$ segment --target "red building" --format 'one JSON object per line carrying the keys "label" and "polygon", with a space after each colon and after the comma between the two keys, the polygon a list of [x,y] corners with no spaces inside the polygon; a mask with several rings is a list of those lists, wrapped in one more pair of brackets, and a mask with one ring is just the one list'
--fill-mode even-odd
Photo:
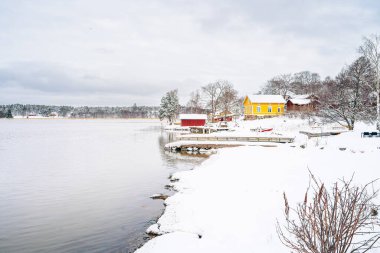
{"label": "red building", "polygon": [[217,112],[215,116],[214,117],[214,122],[219,122],[224,121],[231,122],[233,119],[234,114],[228,111],[224,111],[226,112]]}
{"label": "red building", "polygon": [[207,116],[206,114],[180,114],[179,117],[181,122],[181,126],[203,126],[206,124]]}
{"label": "red building", "polygon": [[319,101],[317,96],[313,95],[295,95],[294,97],[289,99],[287,102],[287,111],[290,112],[292,111],[297,112],[309,112],[316,111],[317,106],[319,105]]}

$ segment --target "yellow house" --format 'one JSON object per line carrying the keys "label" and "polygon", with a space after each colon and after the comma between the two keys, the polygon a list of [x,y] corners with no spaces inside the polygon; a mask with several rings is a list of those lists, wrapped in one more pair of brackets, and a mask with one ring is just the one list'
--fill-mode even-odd
{"label": "yellow house", "polygon": [[285,106],[286,102],[281,95],[249,95],[245,97],[243,104],[244,104],[244,113],[245,119],[254,119],[258,117],[278,116],[284,114]]}

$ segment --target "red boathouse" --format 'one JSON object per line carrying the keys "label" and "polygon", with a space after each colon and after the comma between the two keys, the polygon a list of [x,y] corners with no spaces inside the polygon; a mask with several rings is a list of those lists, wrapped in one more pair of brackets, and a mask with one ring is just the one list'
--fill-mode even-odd
{"label": "red boathouse", "polygon": [[181,122],[181,126],[203,126],[206,124],[207,116],[206,114],[180,114],[179,117]]}

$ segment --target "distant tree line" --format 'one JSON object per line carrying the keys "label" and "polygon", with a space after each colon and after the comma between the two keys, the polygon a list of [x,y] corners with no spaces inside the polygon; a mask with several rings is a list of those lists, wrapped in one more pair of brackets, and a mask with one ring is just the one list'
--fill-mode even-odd
{"label": "distant tree line", "polygon": [[13,116],[21,116],[25,117],[32,116],[40,116],[44,117],[55,116],[71,118],[158,118],[158,114],[159,106],[138,106],[135,104],[129,107],[95,107],[83,106],[79,107],[67,106],[33,105],[12,104],[10,105],[0,105],[0,118],[6,118],[10,114]]}

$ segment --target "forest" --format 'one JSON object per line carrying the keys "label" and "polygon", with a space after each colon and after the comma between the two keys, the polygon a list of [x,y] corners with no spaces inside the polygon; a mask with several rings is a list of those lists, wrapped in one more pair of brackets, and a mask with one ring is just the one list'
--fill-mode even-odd
{"label": "forest", "polygon": [[13,117],[17,116],[28,117],[36,116],[47,117],[54,117],[77,118],[158,118],[158,113],[159,107],[155,106],[137,106],[135,103],[133,106],[117,107],[96,107],[82,106],[78,107],[70,106],[41,105],[17,104],[13,104],[9,105],[0,105],[0,118],[5,118],[7,116],[9,109]]}

